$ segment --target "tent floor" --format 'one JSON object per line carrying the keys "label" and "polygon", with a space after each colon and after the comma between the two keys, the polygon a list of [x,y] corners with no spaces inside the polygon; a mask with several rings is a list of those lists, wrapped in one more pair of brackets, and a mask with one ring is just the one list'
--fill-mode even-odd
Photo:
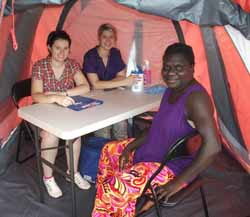
{"label": "tent floor", "polygon": [[[45,192],[45,204],[39,202],[38,178],[35,157],[21,165],[16,163],[12,163],[4,174],[0,176],[0,216],[7,217],[71,217],[71,197],[70,184],[66,182],[64,178],[60,176],[56,176],[59,186],[63,189],[64,196],[58,199],[52,199]],[[223,216],[232,217],[250,217],[250,177],[224,150],[216,160],[202,175],[207,181],[204,187],[210,217],[219,217]],[[163,216],[188,217],[202,217],[204,214],[200,197],[199,190],[183,201],[177,206],[173,208],[163,210]],[[91,211],[93,204],[95,193],[95,188],[93,185],[90,190],[84,191],[77,189],[77,211],[78,217],[87,217],[91,216]],[[57,165],[65,165],[65,159],[63,154],[57,161]],[[155,217],[155,213],[150,213],[146,217]]]}

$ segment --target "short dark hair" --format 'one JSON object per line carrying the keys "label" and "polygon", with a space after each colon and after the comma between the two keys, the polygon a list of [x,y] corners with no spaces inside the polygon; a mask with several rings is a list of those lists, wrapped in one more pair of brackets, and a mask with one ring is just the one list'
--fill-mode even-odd
{"label": "short dark hair", "polygon": [[59,39],[67,40],[69,43],[69,48],[71,45],[71,39],[68,33],[62,30],[56,30],[51,32],[50,32],[47,39],[47,46],[48,46],[52,47],[55,41]]}
{"label": "short dark hair", "polygon": [[99,26],[97,34],[98,34],[98,38],[100,38],[101,34],[105,31],[112,31],[114,33],[115,39],[116,41],[117,37],[117,32],[116,28],[111,24],[109,23],[105,23]]}
{"label": "short dark hair", "polygon": [[195,63],[195,59],[192,47],[183,43],[175,43],[170,45],[169,45],[166,49],[163,56],[163,62],[168,58],[166,57],[172,56],[174,54],[179,54],[183,55],[185,59],[189,62],[190,65],[194,65]]}

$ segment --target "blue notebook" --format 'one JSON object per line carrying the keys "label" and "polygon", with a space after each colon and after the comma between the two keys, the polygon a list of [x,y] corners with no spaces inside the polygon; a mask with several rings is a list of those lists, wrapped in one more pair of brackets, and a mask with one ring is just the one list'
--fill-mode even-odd
{"label": "blue notebook", "polygon": [[78,111],[92,107],[103,104],[103,101],[92,98],[85,97],[81,96],[77,95],[79,96],[72,96],[71,99],[72,97],[75,101],[75,104],[69,106],[67,107],[75,111]]}

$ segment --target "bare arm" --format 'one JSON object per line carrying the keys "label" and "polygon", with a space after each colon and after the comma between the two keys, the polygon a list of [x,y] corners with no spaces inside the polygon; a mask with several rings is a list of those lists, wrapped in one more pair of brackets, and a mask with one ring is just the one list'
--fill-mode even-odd
{"label": "bare arm", "polygon": [[139,147],[140,147],[141,144],[143,144],[146,138],[148,133],[148,129],[145,129],[140,136],[141,137],[139,137],[127,145],[125,149],[123,151],[119,159],[119,167],[120,171],[124,169],[124,168],[128,162],[129,156],[130,153],[135,150]]}
{"label": "bare arm", "polygon": [[208,95],[204,92],[194,92],[188,97],[186,105],[186,112],[188,120],[191,120],[200,134],[202,138],[202,143],[196,157],[190,166],[186,169],[177,177],[172,181],[158,189],[158,193],[159,199],[164,197],[168,198],[178,191],[181,187],[194,178],[210,164],[214,159],[216,155],[220,152],[221,148],[216,129],[215,122],[213,116],[213,109],[212,104]]}
{"label": "bare arm", "polygon": [[115,78],[111,80],[107,81],[103,81],[99,80],[99,79],[96,73],[87,73],[87,76],[90,82],[94,89],[101,89],[114,88],[124,86],[131,86],[133,82],[133,76],[126,77],[125,74],[125,69],[117,73],[117,74]]}
{"label": "bare arm", "polygon": [[73,104],[74,100],[68,96],[80,95],[89,92],[89,86],[86,79],[85,78],[79,70],[75,75],[74,78],[75,84],[76,82],[76,87],[75,87],[71,89],[66,92],[43,92],[43,81],[38,79],[32,78],[32,83],[31,92],[33,101],[39,103],[56,103],[63,106],[67,106]]}
{"label": "bare arm", "polygon": [[67,95],[69,96],[82,95],[90,91],[90,88],[87,80],[81,71],[77,71],[74,76],[74,80],[76,85],[77,86],[71,89],[67,90]]}

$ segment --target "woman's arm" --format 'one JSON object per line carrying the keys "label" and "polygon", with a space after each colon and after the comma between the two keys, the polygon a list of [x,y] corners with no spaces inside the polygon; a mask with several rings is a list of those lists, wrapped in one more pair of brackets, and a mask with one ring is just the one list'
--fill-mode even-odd
{"label": "woman's arm", "polygon": [[90,88],[88,83],[82,72],[78,70],[75,74],[74,77],[74,81],[76,85],[77,86],[64,92],[43,92],[43,81],[34,77],[32,79],[32,86],[31,90],[33,101],[39,103],[56,103],[63,106],[68,106],[74,103],[74,100],[68,96],[81,95],[88,92],[89,92]]}
{"label": "woman's arm", "polygon": [[32,79],[31,88],[31,94],[33,101],[33,102],[38,103],[52,103],[56,102],[55,95],[56,94],[52,92],[44,93],[43,90],[43,81],[39,79],[37,79],[33,77]]}
{"label": "woman's arm", "polygon": [[95,89],[101,89],[114,88],[124,86],[130,86],[133,84],[133,80],[134,80],[133,76],[128,76],[130,77],[123,76],[123,73],[119,72],[115,78],[111,80],[107,81],[105,81],[99,80],[99,79],[96,73],[92,72],[94,73],[87,73],[87,75],[88,79],[91,84],[94,90]]}
{"label": "woman's arm", "polygon": [[117,81],[122,80],[126,78],[126,71],[124,68],[122,71],[118,72],[116,76],[113,80],[113,81]]}
{"label": "woman's arm", "polygon": [[90,91],[90,88],[87,80],[81,71],[78,70],[75,74],[74,76],[74,80],[76,85],[76,87],[67,90],[67,96],[69,96],[82,95]]}
{"label": "woman's arm", "polygon": [[119,159],[119,167],[120,171],[124,169],[125,168],[127,163],[128,163],[129,158],[129,154],[133,151],[137,149],[142,144],[143,144],[146,138],[148,133],[148,129],[145,129],[139,137],[127,145],[125,149],[123,151]]}
{"label": "woman's arm", "polygon": [[71,98],[62,94],[60,95],[59,93],[55,94],[51,93],[44,93],[43,90],[43,81],[35,78],[33,76],[31,86],[31,95],[34,102],[39,103],[56,103],[65,107],[70,105],[74,103],[74,100]]}
{"label": "woman's arm", "polygon": [[194,160],[189,167],[184,170],[178,177],[171,181],[167,184],[159,188],[157,192],[160,200],[164,197],[168,198],[175,193],[187,183],[194,178],[202,171],[213,161],[215,157],[221,150],[221,146],[219,141],[215,123],[213,116],[213,107],[209,97],[207,93],[203,92],[193,92],[188,98],[186,104],[186,109],[187,119],[192,121],[200,134],[202,138],[202,143],[198,152]]}

